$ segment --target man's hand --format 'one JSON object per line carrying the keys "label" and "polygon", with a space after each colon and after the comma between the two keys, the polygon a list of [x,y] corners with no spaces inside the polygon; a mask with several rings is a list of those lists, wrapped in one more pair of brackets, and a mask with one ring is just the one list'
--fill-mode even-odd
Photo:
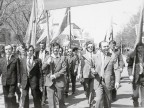
{"label": "man's hand", "polygon": [[51,60],[52,62],[51,57],[49,57],[46,63],[49,64],[50,64]]}
{"label": "man's hand", "polygon": [[95,76],[97,73],[94,68],[91,68],[91,71]]}
{"label": "man's hand", "polygon": [[117,82],[116,81],[115,85],[116,91],[119,87],[121,85]]}
{"label": "man's hand", "polygon": [[74,75],[77,75],[77,70],[74,70]]}
{"label": "man's hand", "polygon": [[81,78],[81,74],[78,74],[76,79],[79,80]]}
{"label": "man's hand", "polygon": [[52,75],[50,76],[51,80],[56,79],[56,76],[54,75]]}
{"label": "man's hand", "polygon": [[131,76],[133,75],[129,76],[130,81],[133,82],[133,76]]}
{"label": "man's hand", "polygon": [[21,83],[18,83],[18,87],[19,89],[21,85],[19,84]]}
{"label": "man's hand", "polygon": [[41,87],[39,88],[42,93],[43,89],[43,88]]}

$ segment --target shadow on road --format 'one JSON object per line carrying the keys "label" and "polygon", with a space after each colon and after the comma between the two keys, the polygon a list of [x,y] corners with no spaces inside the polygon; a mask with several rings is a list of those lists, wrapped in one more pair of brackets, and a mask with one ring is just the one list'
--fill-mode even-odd
{"label": "shadow on road", "polygon": [[130,98],[131,96],[131,94],[121,94],[117,95],[117,100],[120,99],[126,98]]}
{"label": "shadow on road", "polygon": [[112,104],[112,108],[126,108],[130,107],[131,108],[134,106],[130,105],[126,105],[116,104]]}
{"label": "shadow on road", "polygon": [[71,95],[67,98],[65,98],[66,103],[69,103],[65,106],[69,107],[68,106],[79,104],[78,103],[83,101],[87,99],[85,98],[78,98],[74,97],[77,96],[85,93],[84,92],[83,90],[76,90],[76,94],[72,95]]}

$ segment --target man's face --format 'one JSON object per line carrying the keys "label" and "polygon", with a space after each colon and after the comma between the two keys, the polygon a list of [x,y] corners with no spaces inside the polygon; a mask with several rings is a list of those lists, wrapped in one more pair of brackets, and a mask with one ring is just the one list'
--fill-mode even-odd
{"label": "man's face", "polygon": [[26,55],[25,49],[23,47],[21,50],[21,55]]}
{"label": "man's face", "polygon": [[59,54],[62,55],[62,49],[60,47],[59,52]]}
{"label": "man's face", "polygon": [[68,55],[71,56],[72,54],[72,49],[68,49]]}
{"label": "man's face", "polygon": [[138,46],[137,49],[138,52],[144,52],[144,47],[142,46]]}
{"label": "man's face", "polygon": [[43,50],[44,50],[45,46],[42,42],[40,45],[40,49]]}
{"label": "man's face", "polygon": [[6,55],[11,55],[12,53],[12,46],[8,45],[9,46],[5,46],[5,51]]}
{"label": "man's face", "polygon": [[107,53],[109,50],[109,46],[108,42],[102,42],[101,45],[101,50],[105,53]]}
{"label": "man's face", "polygon": [[88,44],[87,49],[87,51],[91,53],[92,51],[93,53],[93,44]]}
{"label": "man's face", "polygon": [[29,57],[33,56],[33,54],[34,52],[32,47],[30,47],[27,52],[27,56]]}
{"label": "man's face", "polygon": [[55,46],[54,48],[53,46],[53,52],[56,56],[59,52],[59,46]]}
{"label": "man's face", "polygon": [[109,45],[110,49],[115,49],[116,45],[114,43],[110,43]]}

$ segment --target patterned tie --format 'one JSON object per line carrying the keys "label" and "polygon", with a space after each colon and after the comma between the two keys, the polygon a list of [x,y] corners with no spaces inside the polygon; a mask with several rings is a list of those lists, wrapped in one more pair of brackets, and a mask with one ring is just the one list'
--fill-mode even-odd
{"label": "patterned tie", "polygon": [[31,58],[28,58],[28,70],[29,72],[32,66],[31,61],[30,63]]}

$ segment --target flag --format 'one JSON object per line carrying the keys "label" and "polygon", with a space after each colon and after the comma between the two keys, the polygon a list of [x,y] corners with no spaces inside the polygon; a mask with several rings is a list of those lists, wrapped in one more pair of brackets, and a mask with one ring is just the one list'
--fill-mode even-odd
{"label": "flag", "polygon": [[61,23],[58,31],[56,35],[52,38],[51,42],[53,42],[65,29],[69,24],[70,20],[69,22],[69,14],[70,8],[66,8],[65,16],[64,17]]}
{"label": "flag", "polygon": [[107,41],[107,31],[104,38],[104,41]]}
{"label": "flag", "polygon": [[143,29],[143,11],[144,7],[142,3],[142,8],[140,14],[140,18],[138,26],[137,36],[134,48],[134,51],[129,55],[134,55],[134,60],[132,72],[132,76],[134,73],[135,67],[137,55],[136,52],[137,54],[136,50],[136,46],[140,43],[142,43]]}
{"label": "flag", "polygon": [[[75,40],[82,39],[82,31],[79,26],[78,27],[75,23],[71,23],[71,40]],[[70,25],[68,25],[62,33],[64,35],[68,35],[70,39]]]}
{"label": "flag", "polygon": [[110,41],[114,39],[113,36],[113,22],[111,18],[110,30],[109,33],[109,41]]}
{"label": "flag", "polygon": [[72,36],[71,34],[72,38],[71,36],[72,40],[77,39],[82,39],[82,30],[79,28],[81,27],[79,27],[74,23],[72,23],[71,26],[72,30],[71,28]]}
{"label": "flag", "polygon": [[29,24],[27,29],[25,38],[25,42],[27,46],[32,45],[35,47],[36,33],[36,25],[37,21],[35,20],[37,20],[36,15],[36,0],[33,0],[33,3],[31,13]]}
{"label": "flag", "polygon": [[142,43],[143,29],[143,9],[144,11],[143,7],[140,14],[140,18],[138,26],[137,35],[135,46],[135,48],[138,43]]}
{"label": "flag", "polygon": [[25,41],[26,45],[29,45],[27,46],[32,45],[35,47],[36,45],[36,40],[37,30],[38,24],[42,29],[42,25],[41,25],[43,21],[44,18],[45,20],[44,9],[44,4],[43,0],[33,0],[33,3],[31,13],[29,24],[26,32]]}

